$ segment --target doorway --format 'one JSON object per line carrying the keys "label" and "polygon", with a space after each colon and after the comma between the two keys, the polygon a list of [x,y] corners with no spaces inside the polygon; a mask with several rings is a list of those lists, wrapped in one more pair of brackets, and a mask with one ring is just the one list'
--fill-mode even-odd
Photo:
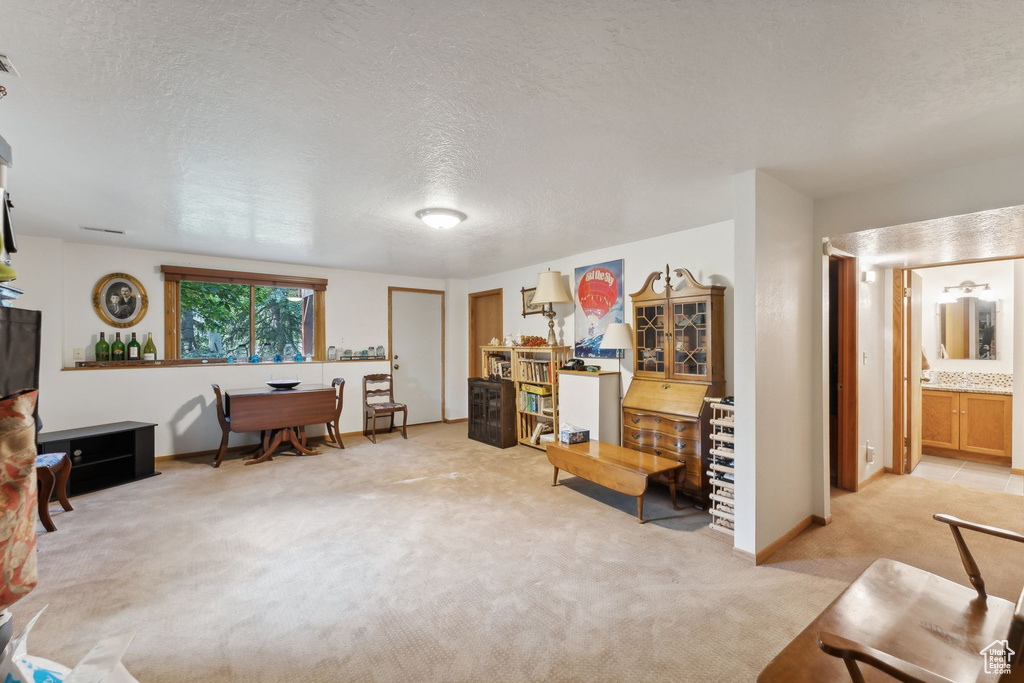
{"label": "doorway", "polygon": [[491,339],[496,338],[500,340],[503,338],[503,290],[499,288],[469,294],[469,377],[484,377],[484,370],[481,366],[482,358],[479,347],[489,344]]}
{"label": "doorway", "polygon": [[833,254],[829,256],[829,470],[830,485],[844,490],[857,491],[859,487],[857,454],[858,426],[857,322],[857,263],[855,258]]}
{"label": "doorway", "polygon": [[444,414],[444,291],[388,287],[389,345],[395,400],[408,406],[408,425],[442,422]]}

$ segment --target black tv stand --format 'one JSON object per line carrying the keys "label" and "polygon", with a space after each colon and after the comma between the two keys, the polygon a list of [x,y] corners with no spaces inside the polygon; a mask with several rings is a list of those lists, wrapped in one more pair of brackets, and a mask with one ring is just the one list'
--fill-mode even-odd
{"label": "black tv stand", "polygon": [[41,433],[37,436],[38,453],[64,452],[70,457],[72,467],[69,483],[69,495],[76,495],[157,475],[155,468],[154,435],[155,424],[126,421],[83,428]]}

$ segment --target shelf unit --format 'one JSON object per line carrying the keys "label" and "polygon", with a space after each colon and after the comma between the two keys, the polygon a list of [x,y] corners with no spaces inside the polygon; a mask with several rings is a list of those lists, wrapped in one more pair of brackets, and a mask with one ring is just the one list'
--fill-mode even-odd
{"label": "shelf unit", "polygon": [[499,376],[505,380],[513,380],[513,347],[507,346],[481,346],[481,376],[486,379],[493,379]]}
{"label": "shelf unit", "polygon": [[711,491],[709,496],[711,500],[710,513],[712,517],[711,528],[734,536],[735,512],[734,504],[735,496],[735,470],[734,447],[735,442],[734,427],[734,406],[723,402],[718,398],[705,398],[712,411],[710,423],[712,431],[710,435],[712,446],[709,451],[710,459],[708,474]]}
{"label": "shelf unit", "polygon": [[154,424],[128,421],[83,428],[41,433],[37,436],[38,453],[67,453],[72,465],[68,488],[71,496],[157,475],[154,460]]}
{"label": "shelf unit", "polygon": [[571,348],[567,346],[542,346],[538,347],[512,347],[513,378],[515,386],[517,438],[521,444],[542,450],[546,449],[546,439],[534,444],[531,440],[539,424],[550,424],[552,437],[558,426],[558,371],[568,360],[571,354]]}

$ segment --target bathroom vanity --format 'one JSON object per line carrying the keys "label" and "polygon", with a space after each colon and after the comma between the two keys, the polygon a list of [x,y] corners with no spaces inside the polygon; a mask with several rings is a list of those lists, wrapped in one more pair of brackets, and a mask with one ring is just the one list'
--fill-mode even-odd
{"label": "bathroom vanity", "polygon": [[930,454],[1010,466],[1012,438],[1012,391],[1009,387],[987,386],[959,386],[955,384],[926,384],[922,384],[922,444]]}

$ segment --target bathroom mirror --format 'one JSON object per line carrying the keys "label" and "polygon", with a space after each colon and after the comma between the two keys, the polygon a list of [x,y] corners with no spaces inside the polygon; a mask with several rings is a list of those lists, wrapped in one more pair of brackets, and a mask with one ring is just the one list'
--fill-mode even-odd
{"label": "bathroom mirror", "polygon": [[974,297],[963,297],[954,302],[939,305],[939,315],[940,357],[954,359],[997,360],[996,320],[997,314],[997,301],[983,301]]}

